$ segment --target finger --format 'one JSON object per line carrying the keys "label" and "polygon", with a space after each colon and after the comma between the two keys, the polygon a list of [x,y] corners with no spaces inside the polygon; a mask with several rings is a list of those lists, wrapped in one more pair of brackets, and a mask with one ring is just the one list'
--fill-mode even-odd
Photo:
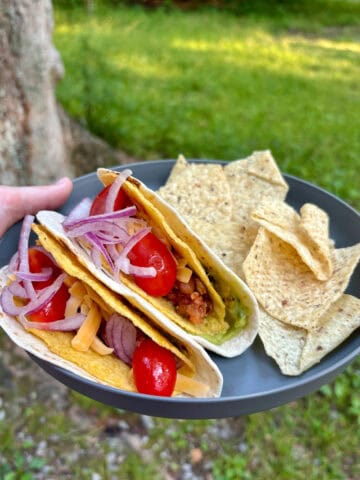
{"label": "finger", "polygon": [[8,228],[28,214],[36,214],[39,210],[46,209],[55,209],[61,206],[69,196],[72,190],[72,183],[69,178],[65,177],[54,184],[43,186],[15,187],[0,186],[0,195],[1,199],[0,212],[0,237],[6,232]]}
{"label": "finger", "polygon": [[50,209],[55,209],[61,206],[69,196],[72,190],[73,185],[70,179],[66,177],[64,177],[54,184],[42,186],[19,187],[21,195],[21,199],[24,207],[23,210],[23,216],[27,214],[36,214],[39,210]]}

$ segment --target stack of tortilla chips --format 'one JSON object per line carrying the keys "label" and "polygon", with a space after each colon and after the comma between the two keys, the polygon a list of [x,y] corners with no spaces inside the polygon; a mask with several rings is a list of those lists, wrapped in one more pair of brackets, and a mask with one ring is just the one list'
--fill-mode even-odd
{"label": "stack of tortilla chips", "polygon": [[288,187],[270,151],[255,152],[248,158],[231,162],[224,166],[217,164],[188,163],[183,156],[179,157],[165,185],[159,190],[159,194],[179,211],[196,234],[236,273],[245,280],[255,295],[260,305],[260,325],[259,334],[268,355],[275,359],[283,373],[287,375],[297,375],[311,367],[348,337],[360,324],[360,299],[344,293],[353,272],[360,258],[360,243],[350,247],[337,249],[329,236],[329,218],[325,211],[312,204],[303,204],[299,214],[285,202]]}

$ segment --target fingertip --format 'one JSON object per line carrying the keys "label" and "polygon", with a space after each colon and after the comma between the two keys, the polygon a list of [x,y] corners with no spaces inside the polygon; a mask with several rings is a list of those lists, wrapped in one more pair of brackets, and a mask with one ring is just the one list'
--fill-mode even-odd
{"label": "fingertip", "polygon": [[69,177],[65,176],[59,179],[55,182],[55,185],[62,185],[71,184],[72,186],[72,181]]}

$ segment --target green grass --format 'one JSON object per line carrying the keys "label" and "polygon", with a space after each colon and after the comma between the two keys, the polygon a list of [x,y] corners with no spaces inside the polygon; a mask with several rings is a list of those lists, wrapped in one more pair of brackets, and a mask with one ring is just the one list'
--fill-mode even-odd
{"label": "green grass", "polygon": [[98,6],[92,15],[82,9],[56,10],[55,42],[62,56],[66,70],[65,79],[58,85],[58,97],[69,112],[91,130],[112,144],[141,159],[174,158],[181,152],[190,158],[213,158],[230,160],[248,155],[254,150],[270,148],[283,171],[305,178],[326,188],[358,207],[360,203],[360,137],[358,128],[360,61],[359,32],[360,4],[356,2],[328,1],[315,2],[303,2],[305,13],[298,12],[293,2],[282,2],[269,15],[269,6],[262,11],[258,6],[246,14],[240,15],[208,9],[189,12],[156,10],[150,11],[139,8]]}

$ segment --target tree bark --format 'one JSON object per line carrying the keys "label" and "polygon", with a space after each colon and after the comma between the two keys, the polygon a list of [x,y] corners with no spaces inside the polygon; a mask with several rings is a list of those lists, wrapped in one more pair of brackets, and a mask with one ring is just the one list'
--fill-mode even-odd
{"label": "tree bark", "polygon": [[125,154],[115,151],[104,142],[93,136],[69,118],[63,110],[57,105],[55,97],[55,85],[64,73],[62,61],[52,42],[53,20],[51,0],[0,0],[0,183],[9,185],[38,184],[48,183],[64,175],[74,176],[94,170],[98,166],[109,166],[134,160]]}
{"label": "tree bark", "polygon": [[0,76],[1,96],[3,100],[0,105],[0,124],[1,146],[0,153],[1,181],[7,183],[44,183],[55,179],[61,174],[73,175],[73,170],[66,158],[62,131],[57,111],[54,90],[56,82],[63,74],[63,67],[60,57],[50,41],[53,29],[52,8],[50,0],[1,0],[0,25],[0,49],[1,55]]}

